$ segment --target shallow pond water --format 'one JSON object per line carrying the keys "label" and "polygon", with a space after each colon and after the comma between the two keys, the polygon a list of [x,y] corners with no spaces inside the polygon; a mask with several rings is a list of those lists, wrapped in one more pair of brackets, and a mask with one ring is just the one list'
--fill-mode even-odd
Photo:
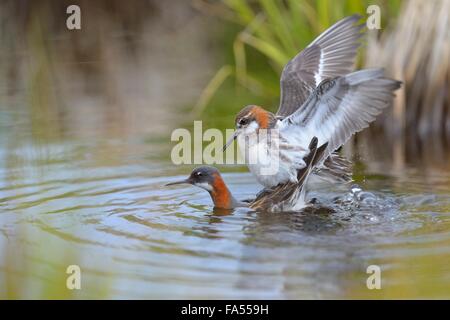
{"label": "shallow pond water", "polygon": [[[366,172],[358,185],[332,185],[318,181],[310,184],[310,197],[315,197],[318,203],[304,212],[277,214],[258,213],[239,208],[230,214],[214,211],[207,192],[190,186],[164,187],[163,185],[188,174],[191,167],[176,167],[167,161],[151,156],[168,151],[166,145],[157,142],[86,140],[75,143],[34,145],[7,148],[4,137],[1,152],[0,219],[0,245],[2,249],[0,287],[2,297],[157,298],[335,298],[441,298],[450,297],[450,175],[444,171],[425,172],[408,166],[399,174]],[[249,173],[226,167],[224,177],[232,191],[240,198],[251,198],[259,188]],[[74,291],[65,290],[66,267],[73,264],[79,265],[82,271],[82,289]],[[368,265],[378,265],[382,271],[382,290],[368,290],[366,285]]]}
{"label": "shallow pond water", "polygon": [[[0,250],[0,298],[210,298],[263,298],[284,299],[309,298],[450,298],[450,157],[445,148],[439,153],[429,149],[432,144],[423,144],[423,152],[432,162],[409,155],[391,156],[391,145],[366,143],[355,169],[355,182],[347,185],[331,185],[323,182],[311,183],[309,196],[317,199],[317,205],[301,212],[278,214],[257,213],[243,208],[227,214],[213,210],[208,193],[191,186],[164,187],[165,183],[185,177],[193,166],[174,166],[170,160],[170,133],[174,128],[192,126],[183,119],[217,69],[217,62],[210,41],[211,24],[181,1],[173,8],[178,13],[175,20],[171,8],[158,11],[135,31],[125,32],[121,24],[101,17],[100,11],[87,12],[85,33],[68,33],[63,30],[45,32],[45,16],[21,28],[9,20],[14,29],[8,29],[9,48],[0,64]],[[260,188],[244,167],[219,167],[231,190],[240,199],[251,198]],[[222,104],[204,117],[205,126],[232,127],[233,113],[241,109],[232,92]],[[68,290],[66,270],[72,264],[81,268],[81,290]],[[366,285],[370,264],[381,268],[381,290],[369,290]],[[241,97],[242,105],[255,101]],[[387,159],[373,156],[388,153]]]}

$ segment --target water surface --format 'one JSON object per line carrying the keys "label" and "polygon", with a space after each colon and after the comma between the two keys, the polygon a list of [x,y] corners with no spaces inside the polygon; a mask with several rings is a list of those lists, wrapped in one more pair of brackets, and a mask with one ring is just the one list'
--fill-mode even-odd
{"label": "water surface", "polygon": [[[7,130],[3,129],[1,156],[0,214],[1,278],[2,296],[41,297],[59,296],[64,290],[67,264],[78,264],[83,271],[82,290],[64,294],[82,298],[344,298],[401,297],[448,298],[450,285],[450,175],[444,171],[425,172],[413,167],[406,167],[403,172],[363,172],[365,179],[356,185],[312,184],[310,194],[321,204],[305,212],[278,214],[258,213],[239,208],[230,214],[214,211],[207,193],[192,186],[162,187],[166,183],[188,174],[192,167],[176,167],[167,160],[158,160],[160,152],[169,152],[167,144],[139,139],[128,141],[86,139],[73,142],[39,144],[30,142],[16,146]],[[260,189],[249,172],[232,172],[241,169],[226,167],[224,177],[232,191],[240,198],[250,198]],[[374,263],[382,269],[382,290],[372,291],[366,288],[366,268]]]}
{"label": "water surface", "polygon": [[[345,185],[311,184],[310,193],[320,204],[302,212],[283,214],[256,213],[243,208],[227,214],[213,210],[208,193],[190,186],[164,187],[165,183],[187,176],[193,166],[174,166],[170,160],[170,133],[174,128],[191,126],[186,115],[217,68],[208,39],[212,23],[177,5],[177,20],[163,9],[134,32],[124,33],[119,24],[111,24],[95,11],[91,13],[102,28],[84,27],[89,31],[101,30],[101,44],[78,33],[80,43],[74,40],[75,34],[46,32],[43,21],[32,21],[23,35],[12,29],[8,34],[18,34],[19,41],[8,42],[12,48],[0,68],[0,184],[0,298],[253,298],[293,299],[305,298],[450,298],[450,159],[448,150],[412,140],[408,145],[423,151],[407,155],[389,139],[375,143],[359,138],[360,148],[348,148],[346,154],[356,159],[354,183]],[[250,198],[261,188],[243,167],[220,167],[226,181],[237,198]],[[231,95],[204,118],[205,129],[221,123],[220,129],[232,126],[233,114],[242,107]],[[66,289],[67,265],[79,265],[82,273],[82,289],[71,291]],[[367,290],[368,265],[378,265],[382,271],[382,290]]]}

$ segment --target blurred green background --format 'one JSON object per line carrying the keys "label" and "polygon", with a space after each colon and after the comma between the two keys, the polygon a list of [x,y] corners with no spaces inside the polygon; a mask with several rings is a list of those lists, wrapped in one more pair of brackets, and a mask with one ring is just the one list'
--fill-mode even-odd
{"label": "blurred green background", "polygon": [[[449,1],[322,1],[290,0],[96,1],[35,0],[31,1],[2,1],[0,5],[0,298],[119,298],[266,297],[285,298],[312,297],[369,298],[449,298],[450,201],[449,156],[450,127],[449,78]],[[287,61],[337,20],[355,13],[367,16],[367,7],[373,4],[380,6],[382,30],[367,31],[367,40],[358,57],[357,68],[374,66],[385,67],[387,74],[405,83],[393,106],[379,118],[375,124],[344,146],[342,153],[355,161],[355,181],[372,185],[376,191],[391,192],[412,205],[403,205],[410,216],[393,223],[401,242],[397,244],[378,243],[372,255],[386,266],[391,289],[374,293],[365,289],[355,268],[330,276],[340,289],[304,287],[300,283],[291,294],[288,289],[266,296],[264,289],[245,290],[241,288],[215,291],[204,284],[204,273],[192,275],[174,268],[179,265],[198,262],[199,257],[210,256],[211,268],[221,265],[222,251],[202,252],[209,244],[194,242],[223,237],[225,252],[252,243],[248,238],[231,237],[233,226],[239,226],[238,234],[245,234],[242,221],[227,220],[216,230],[211,229],[216,220],[202,220],[208,199],[201,199],[203,207],[178,208],[171,205],[184,196],[187,202],[194,194],[174,194],[161,190],[160,185],[173,175],[184,175],[190,170],[189,166],[176,167],[170,163],[170,134],[176,127],[192,128],[193,120],[203,120],[203,128],[232,128],[234,116],[245,104],[258,104],[275,112],[278,104],[280,71]],[[72,291],[65,289],[65,266],[81,262],[88,264],[83,291]],[[66,29],[66,7],[72,4],[80,5],[82,30]],[[282,274],[285,280],[303,278],[294,270]],[[248,172],[245,167],[221,167],[224,172]],[[380,230],[380,239],[390,232],[387,221]],[[363,228],[362,238],[377,237]],[[170,274],[159,261],[165,261],[174,271]],[[252,194],[253,190],[243,184],[241,192]],[[413,264],[414,282],[406,271]],[[208,285],[221,275],[212,273]],[[371,260],[364,251],[360,261]]]}

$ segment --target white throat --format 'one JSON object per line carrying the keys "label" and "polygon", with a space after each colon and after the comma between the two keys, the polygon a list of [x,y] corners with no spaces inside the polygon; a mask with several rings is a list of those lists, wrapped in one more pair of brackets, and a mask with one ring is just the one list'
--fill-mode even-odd
{"label": "white throat", "polygon": [[194,185],[203,189],[210,192],[214,189],[212,187],[209,183],[203,182],[201,183],[195,183]]}

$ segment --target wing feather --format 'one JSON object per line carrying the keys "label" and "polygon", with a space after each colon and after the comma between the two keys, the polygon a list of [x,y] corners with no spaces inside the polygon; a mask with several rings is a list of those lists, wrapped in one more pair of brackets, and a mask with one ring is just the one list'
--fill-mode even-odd
{"label": "wing feather", "polygon": [[362,17],[358,15],[353,15],[339,21],[324,32],[318,37],[306,48],[287,63],[283,70],[280,82],[281,93],[279,108],[277,112],[277,116],[284,117],[288,116],[297,110],[320,83],[325,79],[332,78],[346,74],[352,71],[358,47],[360,46],[360,39],[363,35],[362,30],[365,24],[355,25]]}
{"label": "wing feather", "polygon": [[301,141],[305,143],[315,136],[319,139],[319,144],[328,143],[327,154],[331,153],[342,145],[355,133],[367,127],[391,102],[394,96],[394,91],[400,87],[401,82],[384,77],[382,69],[366,69],[349,74],[345,76],[323,81],[310,96],[303,106],[290,116],[283,120],[281,129],[290,135],[294,135]]}
{"label": "wing feather", "polygon": [[295,207],[298,202],[302,202],[305,200],[300,198],[304,195],[304,187],[310,174],[317,164],[323,161],[323,157],[327,147],[326,143],[319,147],[317,137],[313,137],[309,143],[309,152],[303,159],[306,166],[298,170],[297,175],[298,181],[294,183],[289,181],[278,185],[271,189],[264,190],[258,194],[256,198],[248,205],[253,209],[261,211],[268,211],[275,212],[289,210]]}

